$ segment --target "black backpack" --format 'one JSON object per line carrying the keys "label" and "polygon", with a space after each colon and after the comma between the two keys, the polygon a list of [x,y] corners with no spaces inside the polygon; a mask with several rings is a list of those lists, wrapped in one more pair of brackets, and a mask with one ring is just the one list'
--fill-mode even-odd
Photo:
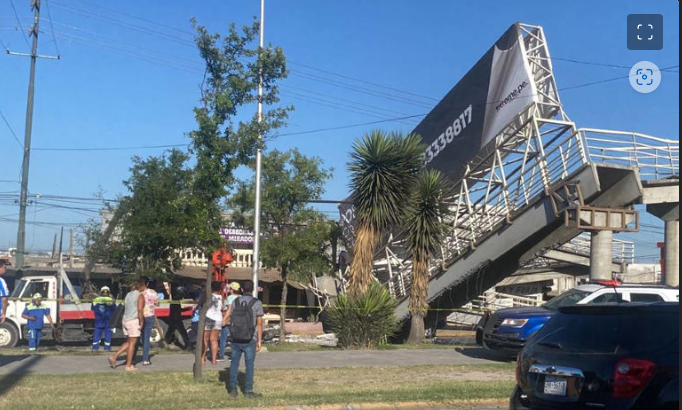
{"label": "black backpack", "polygon": [[250,343],[253,339],[255,331],[253,307],[258,301],[258,299],[254,298],[248,303],[242,302],[242,298],[238,298],[235,302],[231,315],[230,334],[232,341],[236,343]]}

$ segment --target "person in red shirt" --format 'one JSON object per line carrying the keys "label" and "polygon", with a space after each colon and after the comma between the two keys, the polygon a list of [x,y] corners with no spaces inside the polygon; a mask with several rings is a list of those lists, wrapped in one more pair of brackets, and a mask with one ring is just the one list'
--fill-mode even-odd
{"label": "person in red shirt", "polygon": [[223,283],[227,281],[229,276],[228,271],[228,265],[232,263],[233,259],[232,255],[227,251],[227,246],[224,242],[221,247],[212,254],[212,262],[213,270],[212,274],[213,278],[212,279],[213,281]]}

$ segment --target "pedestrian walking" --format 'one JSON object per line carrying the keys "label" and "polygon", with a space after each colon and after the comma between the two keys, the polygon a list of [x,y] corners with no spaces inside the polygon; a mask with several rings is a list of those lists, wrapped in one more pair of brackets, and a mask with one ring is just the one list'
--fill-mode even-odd
{"label": "pedestrian walking", "polygon": [[214,281],[211,284],[212,295],[209,307],[206,314],[204,334],[203,337],[203,352],[202,363],[205,364],[208,351],[210,344],[211,356],[211,363],[215,365],[217,361],[219,345],[219,339],[224,319],[223,305],[222,284]]}
{"label": "pedestrian walking", "polygon": [[227,286],[227,296],[224,305],[224,316],[219,342],[218,362],[225,361],[225,353],[227,346],[227,342],[230,335],[229,308],[232,304],[241,294],[241,285],[237,282],[233,282]]}
{"label": "pedestrian walking", "polygon": [[29,351],[36,351],[39,346],[41,338],[42,330],[44,326],[44,318],[46,317],[52,328],[54,330],[55,326],[51,317],[51,313],[49,308],[42,304],[42,296],[39,292],[33,295],[31,304],[27,305],[22,314],[22,318],[28,321],[27,325],[28,331]]}
{"label": "pedestrian walking", "polygon": [[230,373],[228,392],[233,399],[238,397],[237,385],[239,365],[243,354],[246,370],[244,395],[248,398],[257,398],[262,395],[254,393],[254,378],[256,354],[261,350],[262,344],[263,322],[264,311],[261,301],[253,297],[254,285],[253,281],[247,281],[242,285],[243,296],[237,298],[229,308],[230,324],[230,330],[232,341],[232,347]]}
{"label": "pedestrian walking", "polygon": [[141,334],[141,330],[144,323],[144,318],[143,314],[144,308],[144,298],[139,290],[146,287],[145,281],[138,279],[133,285],[130,292],[126,296],[124,302],[124,311],[122,325],[124,334],[127,338],[126,342],[122,344],[117,352],[108,358],[108,362],[112,368],[116,368],[116,362],[120,356],[127,354],[126,363],[126,371],[136,371],[137,367],[134,366],[133,361],[137,344]]}
{"label": "pedestrian walking", "polygon": [[173,282],[170,287],[169,297],[170,301],[170,317],[169,326],[165,338],[166,343],[170,343],[174,341],[177,341],[175,336],[177,331],[182,340],[182,346],[185,350],[190,348],[190,339],[183,322],[182,312],[181,297],[178,284]]}
{"label": "pedestrian walking", "polygon": [[10,292],[6,282],[3,277],[7,270],[7,266],[11,266],[11,264],[8,257],[0,257],[0,302],[1,306],[0,311],[0,324],[4,323],[6,318],[6,312],[8,304],[8,297],[10,296]]}
{"label": "pedestrian walking", "polygon": [[156,308],[160,303],[158,292],[152,288],[148,287],[149,283],[149,279],[144,276],[143,281],[144,284],[140,290],[140,292],[144,300],[144,305],[143,312],[144,320],[142,332],[143,362],[142,361],[143,366],[147,366],[151,365],[150,356],[151,335],[153,330],[156,326],[156,317],[155,312]]}
{"label": "pedestrian walking", "polygon": [[199,342],[198,335],[198,325],[200,320],[204,302],[206,300],[204,287],[200,287],[199,291],[195,300],[195,305],[192,316],[191,320],[190,335],[190,342],[193,350],[195,348],[197,343],[202,343],[203,347],[203,340]]}
{"label": "pedestrian walking", "polygon": [[104,286],[100,290],[99,296],[93,300],[91,309],[94,311],[95,319],[95,326],[93,334],[93,338],[92,351],[95,352],[99,350],[102,338],[104,335],[104,351],[111,351],[111,343],[113,332],[110,324],[111,318],[116,308],[115,300],[111,296],[111,291],[108,286]]}

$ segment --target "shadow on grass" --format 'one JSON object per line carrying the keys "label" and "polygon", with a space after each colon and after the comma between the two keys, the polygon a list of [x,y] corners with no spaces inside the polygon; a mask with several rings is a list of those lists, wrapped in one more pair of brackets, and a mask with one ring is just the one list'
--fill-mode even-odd
{"label": "shadow on grass", "polygon": [[[229,391],[230,375],[230,370],[229,368],[219,372],[219,381],[225,384],[225,391]],[[245,393],[246,385],[246,378],[244,372],[239,371],[237,378],[237,382],[238,388],[242,393]]]}
{"label": "shadow on grass", "polygon": [[0,375],[0,398],[19,383],[24,377],[30,373],[30,369],[43,359],[43,356],[33,355],[18,355],[16,356],[4,356],[0,357],[0,365],[3,366],[16,362],[23,362],[19,367],[6,373],[7,374]]}
{"label": "shadow on grass", "polygon": [[516,359],[516,354],[509,352],[501,352],[488,350],[484,348],[456,348],[455,351],[467,357],[474,358],[506,363],[514,362]]}

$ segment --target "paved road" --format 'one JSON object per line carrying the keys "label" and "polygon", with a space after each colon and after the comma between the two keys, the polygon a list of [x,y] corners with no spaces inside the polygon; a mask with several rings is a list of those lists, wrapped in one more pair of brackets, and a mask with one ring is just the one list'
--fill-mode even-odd
{"label": "paved road", "polygon": [[[256,368],[320,368],[343,367],[436,365],[470,365],[496,363],[478,349],[457,350],[453,349],[434,349],[428,350],[362,351],[285,352],[278,353],[268,352],[257,355]],[[15,374],[66,374],[111,372],[104,355],[60,355],[50,356],[28,355],[2,355],[0,359],[0,375]],[[140,366],[141,371],[187,371],[192,368],[195,356],[188,354],[161,354],[152,358],[153,365],[148,367]],[[207,365],[206,370],[223,370],[230,362],[224,362],[215,366]],[[123,370],[122,360],[119,364],[119,370]]]}

